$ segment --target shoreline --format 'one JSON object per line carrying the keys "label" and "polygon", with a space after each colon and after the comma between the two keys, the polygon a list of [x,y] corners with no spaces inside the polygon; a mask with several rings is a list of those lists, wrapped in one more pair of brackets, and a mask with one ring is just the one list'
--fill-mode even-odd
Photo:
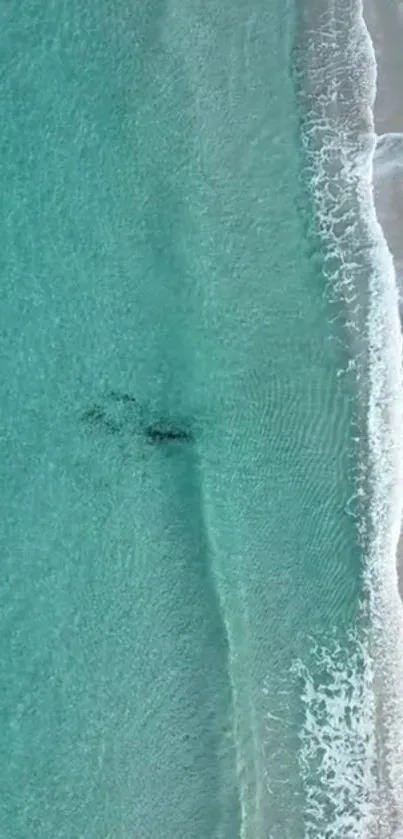
{"label": "shoreline", "polygon": [[373,127],[376,141],[372,159],[372,209],[383,240],[382,252],[374,258],[374,274],[369,279],[370,302],[368,324],[370,391],[367,434],[374,479],[369,504],[372,533],[368,559],[368,580],[370,592],[371,632],[371,655],[374,677],[375,764],[379,783],[376,806],[379,837],[403,837],[403,705],[402,700],[403,678],[403,664],[400,653],[403,645],[403,535],[402,531],[403,467],[403,401],[402,352],[403,248],[401,244],[403,224],[403,96],[399,88],[403,70],[403,5],[400,0],[391,0],[391,5],[385,9],[382,0],[362,0],[361,11],[372,47],[376,70],[376,83],[372,105]]}
{"label": "shoreline", "polygon": [[363,15],[373,44],[377,66],[377,92],[374,107],[374,116],[376,128],[379,135],[395,132],[403,131],[403,97],[401,87],[401,80],[403,73],[403,6],[396,0],[388,6],[381,0],[363,0]]}
{"label": "shoreline", "polygon": [[374,186],[374,197],[376,213],[395,263],[399,289],[401,296],[403,291],[403,249],[400,232],[403,227],[403,94],[401,86],[403,75],[403,4],[396,0],[387,7],[382,0],[363,0],[363,15],[373,46],[377,69],[376,94],[373,106],[373,116],[377,142],[373,162]]}
{"label": "shoreline", "polygon": [[[403,227],[403,94],[401,84],[403,77],[403,4],[396,0],[387,7],[382,0],[363,0],[363,15],[373,46],[377,68],[376,94],[373,109],[374,124],[377,140],[373,161],[373,179],[375,209],[395,265],[400,296],[403,300],[403,238],[401,234]],[[401,304],[401,318],[403,322],[403,308]]]}
{"label": "shoreline", "polygon": [[[396,0],[393,5],[387,6],[380,0],[363,0],[363,15],[373,46],[377,68],[377,79],[375,100],[373,106],[374,129],[376,134],[376,145],[373,158],[373,182],[375,211],[393,259],[399,296],[400,320],[403,328],[403,132],[403,94],[400,81],[403,77],[403,5]],[[396,553],[396,565],[399,593],[403,601],[403,531],[402,529]]]}

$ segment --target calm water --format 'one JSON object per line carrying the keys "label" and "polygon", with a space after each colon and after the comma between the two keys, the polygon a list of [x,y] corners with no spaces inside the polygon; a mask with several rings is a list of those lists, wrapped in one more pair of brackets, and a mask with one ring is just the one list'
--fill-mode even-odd
{"label": "calm water", "polygon": [[[356,761],[337,707],[362,706],[361,653],[349,636],[357,621],[362,569],[354,509],[357,399],[350,378],[342,373],[352,350],[336,312],[317,239],[301,141],[300,101],[291,64],[294,47],[307,37],[291,3],[261,1],[114,3],[4,2],[0,14],[3,42],[0,86],[2,231],[1,268],[1,435],[0,834],[8,839],[236,839],[296,839],[327,836],[361,836],[335,827],[348,772],[332,787],[338,762]],[[327,724],[331,714],[340,724],[330,744]],[[329,754],[327,777],[320,758]],[[184,439],[161,439],[167,431]]]}

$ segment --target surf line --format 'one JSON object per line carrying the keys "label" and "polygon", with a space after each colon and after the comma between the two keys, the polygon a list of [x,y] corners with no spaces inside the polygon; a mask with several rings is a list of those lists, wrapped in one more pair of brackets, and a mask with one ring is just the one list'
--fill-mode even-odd
{"label": "surf line", "polygon": [[367,49],[369,90],[368,94],[373,141],[367,169],[362,179],[360,200],[368,231],[374,244],[372,270],[369,279],[369,306],[367,326],[369,391],[367,425],[370,494],[368,515],[370,528],[365,569],[365,582],[369,606],[371,644],[375,677],[374,686],[377,711],[383,741],[377,751],[383,765],[377,773],[381,787],[378,791],[380,839],[403,838],[403,608],[398,589],[397,555],[402,523],[403,501],[403,409],[402,338],[399,314],[399,297],[393,261],[382,229],[377,218],[373,192],[373,162],[376,144],[375,124],[373,111],[377,89],[377,71],[375,51],[365,20],[363,4],[360,0],[359,8],[362,36]]}

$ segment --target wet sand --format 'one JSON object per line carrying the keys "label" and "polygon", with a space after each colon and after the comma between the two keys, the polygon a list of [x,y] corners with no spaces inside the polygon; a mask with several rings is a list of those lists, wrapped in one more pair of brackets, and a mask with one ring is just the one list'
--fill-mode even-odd
{"label": "wet sand", "polygon": [[403,130],[403,3],[398,0],[364,0],[364,16],[373,41],[377,60],[378,73],[377,86],[377,97],[375,105],[375,113],[377,132],[381,134]]}
{"label": "wet sand", "polygon": [[374,111],[376,131],[379,137],[374,162],[374,175],[376,210],[394,258],[401,289],[403,285],[403,119],[403,3],[396,0],[365,0],[364,5],[365,18],[374,44],[378,69],[377,92]]}
{"label": "wet sand", "polygon": [[[374,110],[375,126],[378,137],[376,152],[374,158],[374,191],[377,216],[382,226],[395,263],[396,274],[400,292],[400,312],[403,325],[403,2],[396,0],[364,0],[364,14],[374,45],[377,63],[377,93]],[[403,600],[403,532],[398,549],[399,590]]]}

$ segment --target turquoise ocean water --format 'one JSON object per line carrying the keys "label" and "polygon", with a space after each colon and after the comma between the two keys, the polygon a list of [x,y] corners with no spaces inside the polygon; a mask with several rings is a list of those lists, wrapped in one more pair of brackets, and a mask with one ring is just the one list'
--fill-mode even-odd
{"label": "turquoise ocean water", "polygon": [[[350,231],[360,192],[360,159],[369,161],[371,140],[367,105],[338,146],[331,146],[348,111],[339,110],[320,72],[321,62],[332,61],[355,30],[308,4],[189,0],[151,3],[8,2],[0,10],[3,43],[0,80],[2,233],[1,264],[1,343],[0,836],[9,839],[343,839],[391,836],[389,816],[400,826],[392,768],[376,759],[376,735],[390,719],[377,716],[373,674],[381,643],[367,644],[368,628],[383,605],[372,597],[377,563],[365,562],[377,534],[375,513],[364,528],[366,506],[356,489],[374,480],[376,456],[365,471],[362,458],[373,423],[366,422],[372,394],[367,333],[371,295],[365,283],[376,245],[357,247],[349,276],[343,272],[351,242],[372,240],[365,220]],[[371,76],[371,55],[356,9],[350,15]],[[346,216],[328,224],[341,193],[347,198]],[[323,54],[319,20],[331,37]],[[367,384],[357,386],[357,369]]]}

